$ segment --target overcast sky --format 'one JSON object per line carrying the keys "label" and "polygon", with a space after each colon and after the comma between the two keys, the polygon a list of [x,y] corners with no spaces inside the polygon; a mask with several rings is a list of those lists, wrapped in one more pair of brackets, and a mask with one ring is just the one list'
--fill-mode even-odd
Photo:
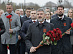
{"label": "overcast sky", "polygon": [[[57,4],[58,0],[25,0],[25,3],[27,3],[31,2],[36,3],[40,6],[42,6],[47,2],[51,1]],[[9,0],[18,4],[19,3],[24,3],[24,0]],[[69,0],[69,3],[70,1],[73,6],[73,1],[71,0]],[[63,1],[64,1],[65,0],[63,0]]]}

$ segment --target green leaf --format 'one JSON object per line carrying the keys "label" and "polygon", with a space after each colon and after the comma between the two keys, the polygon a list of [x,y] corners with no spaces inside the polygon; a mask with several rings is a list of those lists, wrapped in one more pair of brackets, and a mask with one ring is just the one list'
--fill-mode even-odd
{"label": "green leaf", "polygon": [[54,45],[57,45],[57,42],[54,41]]}

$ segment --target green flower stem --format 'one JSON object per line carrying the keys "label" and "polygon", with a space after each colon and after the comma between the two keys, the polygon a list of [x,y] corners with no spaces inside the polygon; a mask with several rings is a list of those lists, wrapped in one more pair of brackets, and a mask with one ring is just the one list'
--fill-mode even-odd
{"label": "green flower stem", "polygon": [[12,34],[10,34],[10,38],[12,38]]}

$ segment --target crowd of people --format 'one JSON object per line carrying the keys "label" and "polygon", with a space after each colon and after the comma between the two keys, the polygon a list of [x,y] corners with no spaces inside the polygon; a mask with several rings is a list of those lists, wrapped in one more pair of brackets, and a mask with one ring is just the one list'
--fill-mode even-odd
{"label": "crowd of people", "polygon": [[[44,8],[39,8],[38,10],[34,10],[34,8],[26,8],[25,12],[25,16],[24,14],[24,10],[22,9],[16,9],[14,13],[13,9],[13,5],[9,3],[7,4],[6,5],[6,12],[3,11],[5,10],[0,9],[0,54],[8,54],[8,49],[9,51],[9,53],[12,54],[25,54],[26,51],[27,53],[28,54],[73,54],[73,29],[69,30],[68,30],[71,26],[72,21],[73,23],[73,9],[69,9],[67,17],[65,14],[64,16],[64,6],[62,5],[57,6],[57,10],[55,11],[54,12],[54,13],[49,10],[51,9],[47,8],[43,9]],[[43,38],[43,29],[46,29],[46,33],[47,32],[54,29],[55,28],[59,28],[62,32],[63,34],[65,31],[65,35],[57,42],[57,45],[51,45],[51,44],[49,45],[45,44],[41,47],[37,49],[36,48],[39,44]]]}

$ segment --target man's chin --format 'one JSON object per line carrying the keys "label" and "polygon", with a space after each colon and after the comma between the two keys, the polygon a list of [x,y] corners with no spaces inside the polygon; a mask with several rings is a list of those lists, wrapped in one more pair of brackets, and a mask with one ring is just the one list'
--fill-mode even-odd
{"label": "man's chin", "polygon": [[63,16],[63,14],[58,14],[58,16]]}

